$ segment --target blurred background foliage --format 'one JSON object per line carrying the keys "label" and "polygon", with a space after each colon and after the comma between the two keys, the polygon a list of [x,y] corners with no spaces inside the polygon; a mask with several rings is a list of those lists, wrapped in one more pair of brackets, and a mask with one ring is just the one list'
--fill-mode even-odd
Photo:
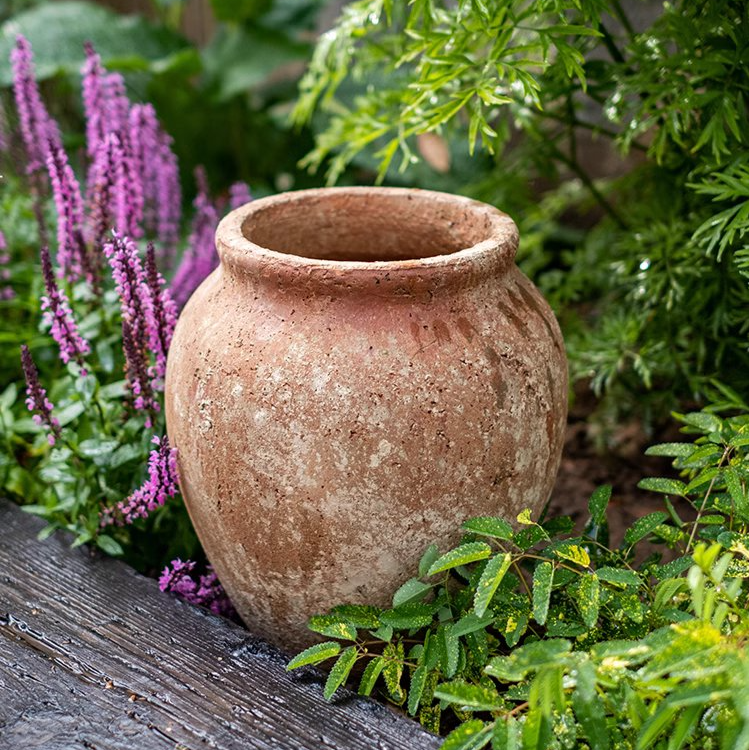
{"label": "blurred background foliage", "polygon": [[[83,60],[82,41],[91,39],[107,67],[125,73],[131,99],[153,102],[180,159],[186,202],[193,196],[193,167],[204,163],[212,190],[220,195],[234,179],[246,180],[257,195],[324,184],[371,184],[375,181],[461,193],[492,203],[510,214],[521,228],[520,265],[548,297],[562,324],[578,393],[590,385],[599,398],[597,417],[609,426],[632,414],[649,427],[661,422],[671,409],[712,403],[741,409],[749,394],[747,247],[749,204],[746,106],[749,38],[747,3],[731,0],[703,3],[632,0],[525,0],[392,3],[379,0],[109,0],[110,8],[83,1],[8,0],[0,4],[0,59],[6,59],[16,31],[24,33],[36,49],[38,72],[54,114],[64,123],[67,148],[83,145],[77,74]],[[1,95],[8,101],[9,66],[0,67]]]}

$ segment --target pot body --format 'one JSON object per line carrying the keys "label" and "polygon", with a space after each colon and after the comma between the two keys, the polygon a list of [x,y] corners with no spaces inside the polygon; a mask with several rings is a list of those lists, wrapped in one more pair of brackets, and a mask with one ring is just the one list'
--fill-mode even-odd
{"label": "pot body", "polygon": [[413,574],[426,545],[436,541],[443,550],[459,539],[462,520],[475,515],[501,515],[511,520],[527,506],[537,513],[548,499],[559,464],[567,408],[567,371],[561,336],[550,307],[513,262],[517,236],[512,220],[494,209],[466,199],[423,191],[360,188],[302,191],[253,202],[227,216],[216,233],[221,264],[192,296],[180,317],[169,354],[166,388],[166,414],[170,443],[177,448],[182,493],[204,549],[236,607],[250,629],[290,649],[314,642],[305,620],[339,603],[371,603],[386,607],[395,589]]}

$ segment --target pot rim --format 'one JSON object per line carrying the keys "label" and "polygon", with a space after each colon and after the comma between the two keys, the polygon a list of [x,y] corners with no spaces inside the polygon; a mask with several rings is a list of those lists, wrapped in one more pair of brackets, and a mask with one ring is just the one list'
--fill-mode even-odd
{"label": "pot rim", "polygon": [[[350,287],[385,281],[391,284],[406,281],[411,286],[421,278],[429,278],[434,285],[436,276],[459,285],[504,272],[513,265],[519,237],[516,225],[509,216],[493,206],[465,197],[441,192],[410,188],[374,187],[335,187],[291,191],[255,200],[230,212],[219,224],[216,233],[216,246],[223,266],[229,270],[247,273],[259,278],[282,280],[339,281]],[[286,205],[293,209],[328,199],[347,195],[382,200],[402,199],[405,208],[415,199],[426,203],[441,204],[449,211],[463,211],[465,223],[472,217],[487,226],[486,237],[470,246],[446,253],[396,260],[342,260],[310,257],[298,253],[275,250],[257,243],[248,237],[253,219],[270,208]]]}

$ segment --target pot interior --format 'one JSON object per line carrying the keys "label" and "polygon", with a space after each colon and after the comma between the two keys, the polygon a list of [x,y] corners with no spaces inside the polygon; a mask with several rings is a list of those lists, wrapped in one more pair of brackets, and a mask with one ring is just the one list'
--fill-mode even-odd
{"label": "pot interior", "polygon": [[491,218],[480,206],[460,199],[436,200],[433,193],[407,193],[400,191],[391,193],[385,190],[359,191],[336,190],[312,195],[303,191],[284,202],[270,204],[250,213],[242,228],[245,238],[257,245],[275,252],[307,258],[343,262],[414,260],[451,254],[471,247],[488,238],[492,232]]}

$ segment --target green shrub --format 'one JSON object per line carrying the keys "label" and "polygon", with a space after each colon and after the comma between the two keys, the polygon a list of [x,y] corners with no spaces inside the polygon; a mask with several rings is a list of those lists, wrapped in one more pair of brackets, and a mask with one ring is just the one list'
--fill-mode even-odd
{"label": "green shrub", "polygon": [[[564,326],[574,377],[591,379],[596,391],[614,388],[612,403],[620,409],[628,402],[641,412],[654,403],[662,412],[687,399],[710,397],[722,383],[744,394],[749,389],[747,348],[749,231],[749,131],[745,83],[749,72],[749,5],[738,0],[668,3],[650,27],[636,32],[617,0],[502,0],[494,2],[428,0],[402,4],[379,0],[360,0],[346,7],[336,27],[321,39],[302,85],[296,120],[306,123],[317,109],[326,114],[325,125],[306,163],[314,168],[328,162],[328,178],[334,182],[348,163],[373,152],[383,178],[400,153],[400,169],[411,169],[421,185],[445,186],[445,176],[425,176],[412,166],[420,158],[415,137],[433,131],[451,139],[451,151],[462,165],[462,139],[482,154],[474,157],[474,179],[458,168],[453,188],[494,203],[513,214],[521,229],[521,261],[555,306]],[[628,156],[622,177],[594,178],[589,170],[596,165],[586,152],[599,140]],[[537,176],[557,186],[541,196],[529,194],[527,187]],[[586,215],[593,228],[584,232],[568,226],[570,214]],[[643,406],[641,394],[649,388],[658,396]]]}
{"label": "green shrub", "polygon": [[574,534],[572,519],[562,517],[534,522],[525,511],[513,526],[502,518],[473,518],[463,524],[464,537],[457,547],[442,553],[432,544],[423,555],[418,572],[395,593],[391,609],[345,604],[309,621],[310,630],[332,639],[307,649],[290,662],[289,669],[336,658],[323,692],[330,699],[358,661],[367,665],[359,680],[359,693],[369,695],[376,687],[433,731],[453,729],[444,744],[445,750],[476,750],[491,743],[494,750],[618,749],[700,750],[749,748],[749,660],[743,648],[749,631],[746,603],[749,563],[749,415],[723,419],[709,412],[683,414],[684,430],[700,435],[692,442],[660,444],[647,451],[652,455],[672,456],[682,479],[648,478],[640,486],[666,495],[665,508],[636,520],[616,547],[609,546],[606,513],[611,487],[600,487],[589,499],[590,518],[582,534]]}

